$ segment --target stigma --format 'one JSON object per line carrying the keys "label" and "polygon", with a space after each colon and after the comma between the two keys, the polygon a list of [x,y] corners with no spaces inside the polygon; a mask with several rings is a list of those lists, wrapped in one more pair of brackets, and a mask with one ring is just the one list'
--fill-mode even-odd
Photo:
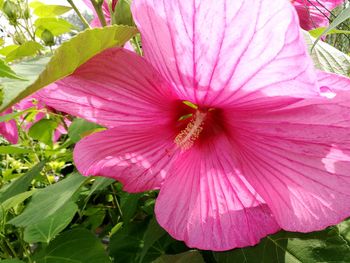
{"label": "stigma", "polygon": [[197,110],[193,116],[192,120],[189,122],[185,129],[182,130],[176,137],[174,141],[176,145],[184,151],[190,149],[198,138],[203,130],[203,126],[206,119],[208,113]]}

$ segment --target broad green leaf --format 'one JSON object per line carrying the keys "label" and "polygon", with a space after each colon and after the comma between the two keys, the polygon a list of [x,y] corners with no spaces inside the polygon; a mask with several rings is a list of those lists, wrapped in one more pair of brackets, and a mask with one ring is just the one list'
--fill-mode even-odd
{"label": "broad green leaf", "polygon": [[111,263],[104,249],[102,244],[99,239],[97,239],[95,235],[86,229],[75,229],[73,230],[61,233],[58,237],[53,240],[43,251],[34,257],[36,263],[41,263]]}
{"label": "broad green leaf", "polygon": [[68,132],[68,134],[70,138],[73,142],[77,142],[83,138],[85,136],[83,136],[86,132],[93,131],[97,129],[101,128],[101,126],[91,122],[89,122],[85,120],[80,118],[75,118],[69,127]]}
{"label": "broad green leaf", "polygon": [[45,162],[40,162],[27,172],[19,178],[4,186],[0,189],[0,203],[2,203],[6,200],[23,192],[27,190],[30,185],[32,180],[40,173],[43,168],[45,164]]}
{"label": "broad green leaf", "polygon": [[58,234],[67,227],[67,226],[71,221],[76,213],[78,209],[77,205],[73,202],[68,202],[53,214],[47,218],[25,228],[24,233],[24,240],[29,243],[43,242],[48,243]]}
{"label": "broad green leaf", "polygon": [[36,190],[30,190],[32,191],[23,192],[14,196],[13,196],[5,201],[0,203],[0,219],[2,219],[5,212],[14,207],[18,205],[24,201],[28,198],[32,196]]}
{"label": "broad green leaf", "polygon": [[7,64],[6,64],[4,60],[0,59],[0,78],[4,77],[8,78],[15,79],[23,80],[24,79],[17,75],[16,74]]}
{"label": "broad green leaf", "polygon": [[82,185],[86,179],[78,173],[75,173],[59,182],[39,190],[33,195],[32,199],[22,214],[9,221],[9,223],[18,226],[26,227],[32,225],[33,225],[42,220],[46,220],[47,219],[58,211],[68,203],[73,201],[73,196]]}
{"label": "broad green leaf", "polygon": [[0,146],[0,154],[22,154],[33,153],[33,150],[31,149],[25,148],[14,146]]}
{"label": "broad green leaf", "polygon": [[34,23],[34,24],[36,28],[36,35],[40,37],[42,33],[45,29],[48,30],[55,36],[70,32],[74,27],[72,24],[65,20],[61,18],[38,18]]}
{"label": "broad green leaf", "polygon": [[150,221],[148,226],[145,232],[143,239],[144,245],[141,252],[139,262],[143,262],[143,260],[145,256],[148,251],[154,244],[157,241],[163,236],[166,234],[165,230],[160,227],[155,218],[151,218],[153,219]]}
{"label": "broad green leaf", "polygon": [[15,45],[14,43],[14,45],[10,45],[2,48],[0,50],[0,55],[6,56],[11,52],[19,47],[19,45]]}
{"label": "broad green leaf", "polygon": [[36,55],[43,47],[38,43],[33,41],[29,41],[19,46],[15,49],[8,53],[6,57],[6,61],[8,62],[19,59]]}
{"label": "broad green leaf", "polygon": [[[123,46],[131,37],[137,33],[137,29],[134,27],[115,25],[109,27],[90,29],[84,31],[63,44],[57,49],[49,62],[39,76],[37,75],[35,69],[32,75],[37,80],[26,82],[28,85],[21,85],[14,90],[9,92],[10,88],[4,83],[5,96],[4,101],[0,108],[0,112],[22,99],[53,82],[71,74],[81,65],[97,54],[108,48],[119,46]],[[25,77],[27,74],[23,74],[14,67],[15,72]],[[39,65],[36,66],[42,68],[41,61],[38,61]]]}
{"label": "broad green leaf", "polygon": [[[1,46],[5,44],[5,41],[4,38],[2,38],[0,37],[0,46]],[[1,1],[0,1],[1,2]],[[1,4],[1,3],[0,4]]]}
{"label": "broad green leaf", "polygon": [[328,27],[327,29],[323,31],[321,35],[317,38],[314,44],[315,45],[317,44],[322,36],[327,34],[330,31],[334,29],[339,25],[345,21],[346,20],[350,18],[350,6],[349,6],[343,10],[342,11],[332,22]]}
{"label": "broad green leaf", "polygon": [[320,232],[316,232],[305,234],[301,233],[281,232],[263,239],[259,244],[253,247],[232,250],[227,252],[215,253],[215,257],[218,263],[240,262],[253,263],[268,263],[273,262],[296,263],[307,263],[330,262],[350,262],[350,248],[344,239],[339,236],[338,228],[334,227]]}
{"label": "broad green leaf", "polygon": [[[172,255],[164,255],[152,262],[155,263],[190,263],[188,262],[195,263],[205,263],[205,262],[202,256],[198,251],[194,250],[186,252],[180,254]],[[245,261],[237,261],[238,262],[236,263],[243,262]],[[236,261],[229,261],[232,262],[236,262]]]}
{"label": "broad green leaf", "polygon": [[131,0],[118,0],[117,5],[116,3],[114,14],[112,19],[114,24],[126,25],[133,26],[134,24],[133,18],[132,15],[130,8],[131,2]]}
{"label": "broad green leaf", "polygon": [[72,8],[68,6],[56,5],[51,5],[41,4],[34,9],[34,14],[39,17],[54,17],[59,16],[71,10],[72,10]]}
{"label": "broad green leaf", "polygon": [[58,126],[58,122],[54,120],[48,119],[42,119],[31,126],[29,130],[28,135],[34,139],[44,143],[47,145],[52,145],[53,143],[53,136],[55,131]]}
{"label": "broad green leaf", "polygon": [[350,57],[347,55],[328,44],[324,42],[318,42],[316,46],[311,50],[311,48],[315,42],[315,38],[311,37],[308,32],[304,32],[304,36],[307,43],[309,47],[310,54],[314,62],[316,68],[329,72],[340,74],[348,77],[350,70]]}
{"label": "broad green leaf", "polygon": [[[12,79],[0,79],[0,83],[3,87],[5,96],[4,95],[4,100],[0,108],[0,112],[12,105],[14,100],[21,92],[25,91],[27,87],[33,83],[45,67],[49,60],[49,57],[40,57],[42,58],[27,60],[29,61],[23,61],[17,64],[14,64],[12,68],[18,74],[22,76],[28,80],[24,81],[20,81]],[[25,98],[26,96],[22,97]]]}

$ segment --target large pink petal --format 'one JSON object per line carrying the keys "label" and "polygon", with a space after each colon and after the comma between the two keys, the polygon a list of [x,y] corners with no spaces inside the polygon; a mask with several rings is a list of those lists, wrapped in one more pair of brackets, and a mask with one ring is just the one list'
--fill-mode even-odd
{"label": "large pink petal", "polygon": [[298,13],[301,27],[306,30],[311,30],[315,28],[328,26],[330,17],[330,11],[342,3],[344,3],[344,0],[296,0],[292,1]]}
{"label": "large pink petal", "polygon": [[158,223],[177,239],[184,240],[188,246],[203,249],[222,251],[238,247],[243,247],[256,244],[259,240],[267,235],[277,231],[279,227],[271,215],[271,211],[243,177],[239,169],[239,163],[235,160],[233,147],[225,136],[220,136],[204,144],[197,145],[186,152],[175,162],[169,175],[166,179],[157,199],[155,211]]}
{"label": "large pink petal", "polygon": [[132,52],[122,49],[115,48],[104,51],[90,60],[76,70],[72,75],[49,86],[39,92],[39,95],[46,104],[60,111],[84,118],[97,123],[110,127],[121,125],[157,125],[169,122],[169,118],[173,118],[173,103],[176,99],[175,95],[157,72],[141,57]]}
{"label": "large pink petal", "polygon": [[[288,108],[267,113],[243,114],[236,113],[231,122],[235,138],[240,143],[239,152],[243,167],[243,172],[247,179],[266,202],[272,211],[279,225],[285,230],[306,232],[318,230],[338,223],[350,215],[350,96],[349,91],[344,91],[346,78],[341,77],[337,82],[336,75],[329,74],[328,78],[321,79],[319,83],[336,91],[336,96],[332,99],[321,97],[317,99],[307,99]],[[350,86],[350,80],[347,79],[348,90]],[[232,116],[232,112],[227,115]]]}
{"label": "large pink petal", "polygon": [[129,192],[137,192],[156,189],[160,187],[166,175],[173,158],[176,154],[173,141],[174,135],[171,131],[168,126],[157,126],[140,129],[133,126],[120,128],[114,128],[94,134],[83,139],[76,146],[74,152],[74,160],[77,167],[83,175],[94,175],[110,177],[120,181],[124,184],[124,189]]}
{"label": "large pink petal", "polygon": [[[11,121],[4,122],[0,122],[0,135],[1,135],[12,144],[17,144],[18,140],[18,130],[17,125],[15,120],[9,120]],[[0,112],[0,116],[1,116],[12,113],[12,109],[8,109],[1,113]]]}
{"label": "large pink petal", "polygon": [[191,0],[139,0],[133,2],[132,9],[135,21],[142,35],[145,56],[168,81],[174,85],[181,97],[196,103],[213,106],[227,104],[241,103],[245,101],[252,101],[257,98],[276,96],[307,97],[312,96],[317,93],[312,62],[308,55],[304,41],[300,31],[297,15],[289,1],[283,0],[220,0],[216,1],[208,0],[199,1]]}

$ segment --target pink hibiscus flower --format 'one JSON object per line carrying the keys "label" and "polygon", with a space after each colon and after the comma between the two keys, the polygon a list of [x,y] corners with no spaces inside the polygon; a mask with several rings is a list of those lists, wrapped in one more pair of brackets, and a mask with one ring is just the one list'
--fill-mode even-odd
{"label": "pink hibiscus flower", "polygon": [[291,0],[297,11],[299,16],[300,22],[301,27],[306,30],[311,30],[320,27],[327,27],[329,24],[330,11],[342,3],[344,3],[344,0]]}
{"label": "pink hibiscus flower", "polygon": [[[106,176],[121,181],[126,191],[135,192],[160,189],[155,208],[156,219],[174,238],[185,241],[189,247],[214,250],[224,250],[256,244],[262,238],[281,229],[304,232],[319,230],[339,222],[350,215],[350,128],[350,92],[345,90],[350,84],[349,79],[322,72],[316,73],[303,40],[296,14],[289,2],[284,0],[217,0],[190,1],[172,0],[133,0],[132,11],[143,40],[144,58],[124,49],[115,48],[104,51],[80,67],[70,76],[49,86],[39,94],[48,105],[106,126],[107,130],[86,137],[77,144],[74,151],[75,164],[82,174]],[[342,93],[331,99],[327,98],[330,92]]]}
{"label": "pink hibiscus flower", "polygon": [[[12,144],[17,144],[18,140],[18,130],[17,125],[15,120],[10,120],[6,122],[0,122],[0,135],[2,135],[6,140]],[[4,115],[12,113],[12,109],[8,109],[1,113],[0,112],[0,116],[4,116]]]}

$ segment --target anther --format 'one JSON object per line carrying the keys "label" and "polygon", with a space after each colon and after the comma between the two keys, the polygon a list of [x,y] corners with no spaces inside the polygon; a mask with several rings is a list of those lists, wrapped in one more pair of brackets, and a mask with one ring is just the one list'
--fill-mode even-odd
{"label": "anther", "polygon": [[184,151],[187,150],[192,147],[194,143],[199,137],[199,136],[203,129],[203,127],[207,114],[206,112],[202,112],[197,110],[193,117],[193,118],[188,124],[186,128],[179,133],[176,137],[174,141],[177,145],[179,147]]}

